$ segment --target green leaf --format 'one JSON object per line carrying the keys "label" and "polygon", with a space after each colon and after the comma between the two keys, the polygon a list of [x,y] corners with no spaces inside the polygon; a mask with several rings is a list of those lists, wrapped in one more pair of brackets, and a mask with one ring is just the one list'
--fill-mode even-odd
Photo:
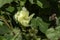
{"label": "green leaf", "polygon": [[7,11],[12,12],[14,11],[14,7],[8,6],[10,7],[6,8]]}
{"label": "green leaf", "polygon": [[8,40],[2,36],[0,36],[0,40]]}
{"label": "green leaf", "polygon": [[4,25],[0,27],[0,34],[10,33],[8,32],[10,32],[9,28],[5,25]]}
{"label": "green leaf", "polygon": [[45,33],[48,28],[48,24],[44,22],[41,18],[37,17],[38,18],[33,18],[31,21],[31,26],[35,28],[37,28],[39,25],[39,29],[41,30],[41,32]]}
{"label": "green leaf", "polygon": [[37,1],[37,5],[41,7],[42,9],[43,7],[43,3],[38,0]]}
{"label": "green leaf", "polygon": [[8,35],[7,33],[3,36],[7,39],[5,40],[11,40],[12,37],[13,39],[13,35],[9,33]]}
{"label": "green leaf", "polygon": [[33,18],[31,21],[31,26],[35,28],[37,27],[37,23],[36,20],[37,22],[36,18]]}
{"label": "green leaf", "polygon": [[12,2],[14,0],[0,0],[0,6],[1,8],[4,4]]}
{"label": "green leaf", "polygon": [[56,30],[53,28],[51,28],[46,31],[46,36],[51,40],[58,40],[59,37],[57,36],[60,35],[60,34],[58,34]]}
{"label": "green leaf", "polygon": [[54,29],[55,28],[51,28],[46,31],[46,35],[49,39],[53,40],[57,40],[60,36],[60,26],[58,26]]}
{"label": "green leaf", "polygon": [[48,28],[48,24],[44,22],[41,18],[37,17],[37,23],[39,27],[39,28],[41,31],[41,32],[45,33]]}
{"label": "green leaf", "polygon": [[0,27],[3,26],[4,23],[0,21]]}
{"label": "green leaf", "polygon": [[20,6],[24,6],[26,1],[27,0],[22,0],[24,1],[20,0]]}
{"label": "green leaf", "polygon": [[21,11],[22,7],[17,7],[18,11]]}
{"label": "green leaf", "polygon": [[32,4],[34,4],[33,0],[30,0],[28,1]]}

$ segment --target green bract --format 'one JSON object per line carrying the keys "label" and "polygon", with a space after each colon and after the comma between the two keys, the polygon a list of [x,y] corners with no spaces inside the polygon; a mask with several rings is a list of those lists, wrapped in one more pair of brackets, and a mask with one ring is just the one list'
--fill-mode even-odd
{"label": "green bract", "polygon": [[34,15],[35,14],[31,14],[29,17],[29,11],[24,7],[23,6],[22,10],[17,12],[14,17],[15,17],[16,20],[24,26],[28,26],[30,21]]}

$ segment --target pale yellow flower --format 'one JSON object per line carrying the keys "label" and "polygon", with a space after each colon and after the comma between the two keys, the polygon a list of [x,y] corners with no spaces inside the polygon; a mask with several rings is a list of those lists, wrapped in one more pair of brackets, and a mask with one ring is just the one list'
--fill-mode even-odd
{"label": "pale yellow flower", "polygon": [[29,16],[29,12],[24,6],[21,11],[18,11],[15,15],[15,19],[24,26],[28,26],[30,21],[34,15],[35,14],[33,14]]}

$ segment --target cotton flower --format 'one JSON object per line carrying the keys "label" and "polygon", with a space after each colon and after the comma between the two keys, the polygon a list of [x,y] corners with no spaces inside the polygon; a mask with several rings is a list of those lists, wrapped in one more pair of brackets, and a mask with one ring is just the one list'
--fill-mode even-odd
{"label": "cotton flower", "polygon": [[29,17],[29,11],[24,7],[23,6],[22,10],[17,12],[14,16],[14,17],[18,22],[24,26],[28,26],[30,21],[34,15],[35,14],[31,14]]}

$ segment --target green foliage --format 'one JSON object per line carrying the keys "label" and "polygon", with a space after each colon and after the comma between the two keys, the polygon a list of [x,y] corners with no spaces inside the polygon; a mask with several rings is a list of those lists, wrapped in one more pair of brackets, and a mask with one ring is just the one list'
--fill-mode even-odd
{"label": "green foliage", "polygon": [[[58,40],[60,37],[60,4],[58,0],[0,0],[0,40],[50,40],[48,39],[53,40]],[[49,20],[49,16],[52,12],[56,12],[56,13],[58,17],[58,22],[59,22],[57,27],[55,29],[53,28],[49,28],[48,30],[48,28],[50,24],[48,18]],[[17,15],[15,20],[14,16],[15,14]],[[24,24],[26,24],[26,22],[28,26],[25,27]],[[22,12],[22,8],[25,7],[25,8]],[[43,33],[45,34],[41,34],[41,32]],[[15,13],[19,13],[17,14]],[[16,21],[17,20],[19,21]]]}
{"label": "green foliage", "polygon": [[14,7],[9,6],[6,10],[10,11],[8,12],[13,12],[14,11]]}
{"label": "green foliage", "polygon": [[60,35],[60,26],[57,26],[55,29],[51,28],[46,31],[46,34],[49,39],[54,40],[58,40],[59,36],[60,37],[59,33]]}
{"label": "green foliage", "polygon": [[[44,34],[48,28],[48,24],[44,22],[43,21],[41,18],[37,17],[37,23],[40,29]],[[44,29],[44,30],[43,31],[43,29]]]}
{"label": "green foliage", "polygon": [[41,7],[42,9],[43,7],[43,3],[37,0],[37,5]]}
{"label": "green foliage", "polygon": [[21,6],[24,6],[26,1],[26,0],[21,1],[23,0],[21,0],[20,3]]}
{"label": "green foliage", "polygon": [[34,1],[33,3],[34,0],[28,0],[32,3],[30,4],[34,4]]}
{"label": "green foliage", "polygon": [[1,8],[4,4],[12,2],[14,0],[0,0],[0,6]]}
{"label": "green foliage", "polygon": [[[45,33],[48,27],[48,24],[44,22],[43,22],[41,18],[37,17],[38,18],[33,18],[31,21],[31,26],[35,28],[37,28],[39,25],[39,29],[44,33]],[[43,31],[43,29],[44,29],[44,30]]]}

